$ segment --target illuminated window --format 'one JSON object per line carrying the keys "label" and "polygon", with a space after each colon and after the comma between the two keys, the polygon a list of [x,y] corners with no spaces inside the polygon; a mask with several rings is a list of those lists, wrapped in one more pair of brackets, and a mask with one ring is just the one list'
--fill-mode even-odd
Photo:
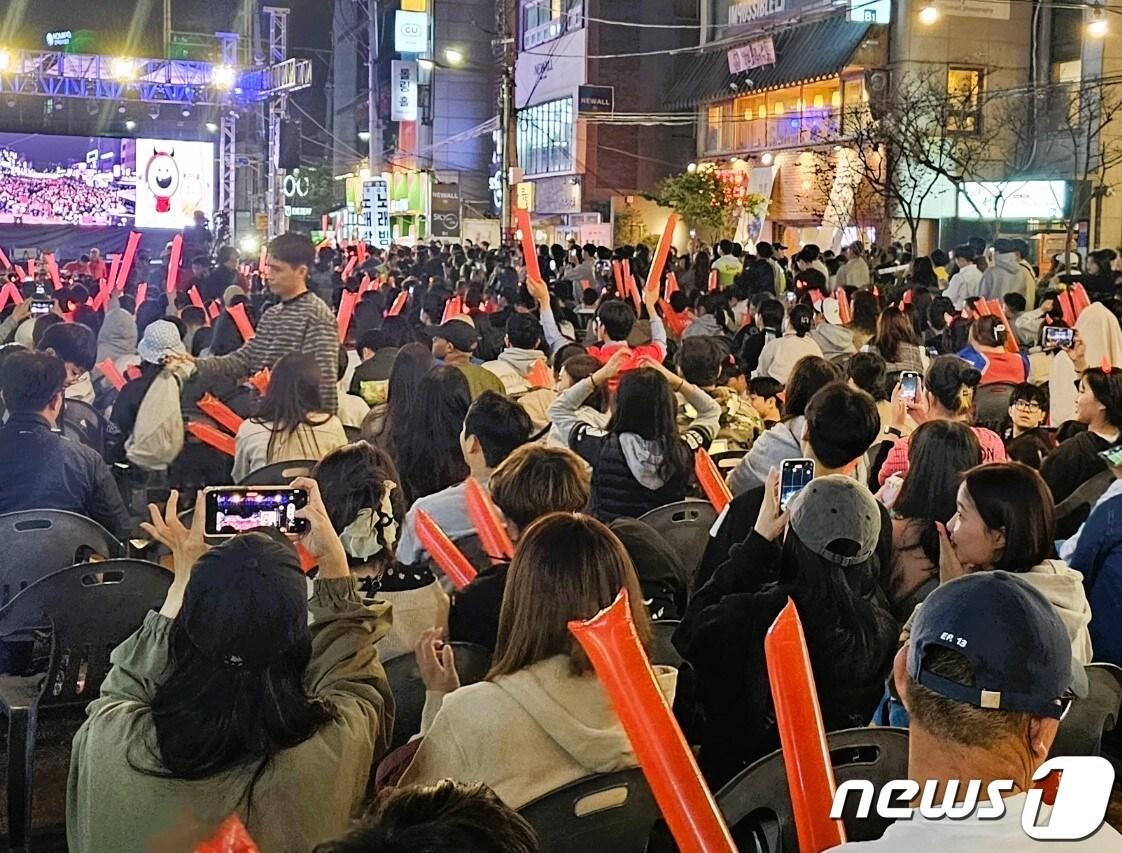
{"label": "illuminated window", "polygon": [[520,20],[523,50],[528,50],[558,37],[566,32],[580,28],[583,24],[583,0],[522,0]]}
{"label": "illuminated window", "polygon": [[981,101],[983,82],[983,73],[981,69],[973,68],[958,68],[952,67],[948,69],[947,86],[947,94],[951,101],[948,119],[948,130],[965,133],[975,133],[979,131],[981,123]]}
{"label": "illuminated window", "polygon": [[573,106],[571,96],[524,108],[518,112],[517,141],[519,164],[527,175],[572,172],[574,160],[572,152],[573,132]]}

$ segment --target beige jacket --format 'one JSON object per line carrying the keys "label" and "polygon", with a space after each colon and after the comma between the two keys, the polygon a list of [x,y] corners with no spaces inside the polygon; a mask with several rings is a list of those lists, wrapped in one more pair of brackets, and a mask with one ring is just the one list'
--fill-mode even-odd
{"label": "beige jacket", "polygon": [[[448,777],[467,783],[484,782],[510,807],[516,809],[548,793],[584,777],[638,766],[631,745],[599,680],[594,675],[572,676],[568,656],[554,656],[513,674],[464,687],[443,697],[443,702],[400,784],[429,783]],[[668,705],[673,702],[677,676],[675,668],[654,667]]]}

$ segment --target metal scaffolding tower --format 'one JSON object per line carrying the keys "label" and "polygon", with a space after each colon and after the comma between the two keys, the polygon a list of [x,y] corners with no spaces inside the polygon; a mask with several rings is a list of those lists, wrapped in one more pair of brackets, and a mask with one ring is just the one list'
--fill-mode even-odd
{"label": "metal scaffolding tower", "polygon": [[[282,87],[277,90],[269,89],[267,136],[268,161],[266,165],[267,183],[266,201],[268,218],[267,237],[270,240],[287,230],[287,217],[285,213],[284,181],[285,171],[279,168],[281,140],[281,127],[287,116],[288,89]],[[269,6],[262,10],[268,16],[269,56],[268,68],[274,69],[286,64],[289,9]]]}

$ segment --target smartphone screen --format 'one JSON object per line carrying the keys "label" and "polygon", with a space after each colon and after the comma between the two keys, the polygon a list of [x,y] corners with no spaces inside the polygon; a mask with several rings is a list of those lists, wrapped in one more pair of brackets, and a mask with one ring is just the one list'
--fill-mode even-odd
{"label": "smartphone screen", "polygon": [[49,314],[52,308],[53,300],[47,296],[47,298],[33,297],[31,300],[30,313],[35,316],[40,316]]}
{"label": "smartphone screen", "polygon": [[271,487],[219,487],[207,489],[205,496],[205,524],[204,535],[214,537],[227,537],[263,527],[275,528],[285,534],[299,534],[307,531],[307,522],[296,517],[296,511],[307,504],[307,493],[303,490],[281,486]]}
{"label": "smartphone screen", "polygon": [[1054,326],[1045,326],[1043,332],[1043,343],[1045,347],[1052,347],[1071,348],[1074,343],[1074,329]]}
{"label": "smartphone screen", "polygon": [[1122,445],[1117,445],[1104,451],[1098,453],[1099,457],[1103,459],[1110,467],[1122,467]]}
{"label": "smartphone screen", "polygon": [[915,372],[905,371],[900,375],[900,398],[905,400],[914,401],[918,395],[919,385],[919,374]]}
{"label": "smartphone screen", "polygon": [[814,464],[812,459],[801,458],[803,459],[791,459],[783,461],[781,468],[779,496],[781,510],[786,510],[791,500],[813,479],[814,471]]}

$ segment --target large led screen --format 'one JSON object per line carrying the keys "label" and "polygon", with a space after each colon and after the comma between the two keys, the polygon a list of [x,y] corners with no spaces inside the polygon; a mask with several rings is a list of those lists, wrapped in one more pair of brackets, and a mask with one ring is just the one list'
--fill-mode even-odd
{"label": "large led screen", "polygon": [[99,226],[127,226],[142,229],[180,229],[191,223],[194,210],[202,210],[209,218],[213,213],[214,185],[213,143],[206,142],[78,137],[38,134],[0,133],[0,224]]}

